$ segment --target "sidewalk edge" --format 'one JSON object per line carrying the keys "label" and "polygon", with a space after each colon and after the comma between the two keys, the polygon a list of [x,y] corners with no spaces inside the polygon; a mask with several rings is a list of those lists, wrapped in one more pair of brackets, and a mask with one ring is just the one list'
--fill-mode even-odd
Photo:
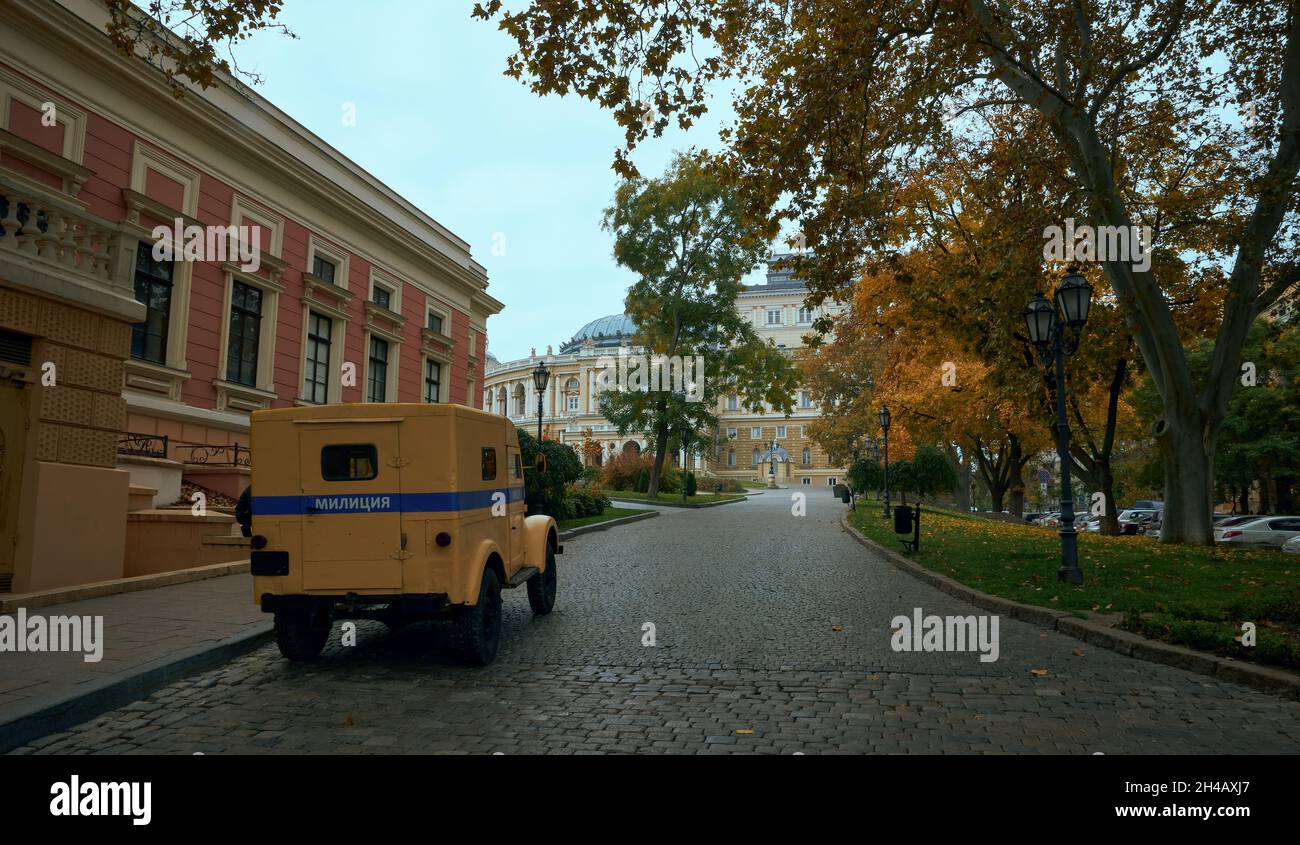
{"label": "sidewalk edge", "polygon": [[35,739],[63,731],[108,711],[145,697],[156,690],[189,675],[209,669],[254,650],[270,639],[273,629],[268,621],[254,625],[252,629],[210,644],[199,645],[144,664],[122,675],[82,685],[75,691],[51,701],[35,702],[0,722],[0,754],[6,753]]}
{"label": "sidewalk edge", "polygon": [[1121,653],[1126,656],[1214,677],[1293,700],[1300,698],[1300,674],[1277,668],[1261,666],[1150,639],[1075,616],[1071,613],[1025,604],[979,591],[948,577],[932,571],[868,538],[851,525],[847,512],[841,519],[841,527],[857,541],[899,569],[947,593],[984,609],[999,612],[1016,619],[1052,629],[1092,645]]}
{"label": "sidewalk edge", "polygon": [[11,614],[21,607],[31,610],[77,601],[145,590],[249,572],[249,560],[243,559],[234,561],[165,572],[20,594],[6,594],[0,598],[0,614]]}
{"label": "sidewalk edge", "polygon": [[578,527],[559,532],[559,540],[564,541],[588,533],[605,530],[616,526],[634,522],[658,516],[659,512],[652,510],[646,513],[629,515],[606,521]]}

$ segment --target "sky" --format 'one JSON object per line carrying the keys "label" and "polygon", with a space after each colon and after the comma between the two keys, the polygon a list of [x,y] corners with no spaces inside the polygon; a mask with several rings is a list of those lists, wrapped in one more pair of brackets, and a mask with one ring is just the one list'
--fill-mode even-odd
{"label": "sky", "polygon": [[[612,236],[599,227],[604,209],[611,204],[617,180],[610,166],[623,134],[610,113],[579,97],[536,96],[523,84],[501,74],[515,42],[491,23],[471,19],[473,0],[288,0],[279,18],[299,37],[262,32],[236,49],[239,66],[263,76],[258,92],[470,244],[473,258],[488,269],[489,293],[506,305],[488,324],[489,350],[503,362],[562,343],[587,321],[623,310],[623,298],[634,277],[612,259]],[[719,148],[718,129],[732,119],[729,97],[710,102],[710,113],[687,133],[673,128],[639,147],[633,159],[644,176],[663,172],[674,151],[695,147]],[[355,106],[355,125],[345,125],[346,105]]]}

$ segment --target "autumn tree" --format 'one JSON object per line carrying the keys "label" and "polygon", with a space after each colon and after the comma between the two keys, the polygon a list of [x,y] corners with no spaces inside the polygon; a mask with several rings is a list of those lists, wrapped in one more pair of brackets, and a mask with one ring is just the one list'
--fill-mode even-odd
{"label": "autumn tree", "polygon": [[[620,431],[641,430],[652,432],[655,452],[648,493],[656,495],[670,436],[688,434],[697,445],[710,439],[718,424],[714,409],[723,389],[740,396],[747,406],[789,414],[798,380],[793,362],[770,341],[761,341],[750,322],[740,316],[735,305],[744,277],[757,265],[764,252],[742,214],[733,189],[723,186],[697,155],[679,153],[661,179],[625,179],[617,189],[614,205],[606,211],[604,226],[615,235],[614,258],[638,277],[628,291],[624,307],[637,327],[636,342],[650,354],[669,360],[682,357],[690,384],[686,390],[667,390],[662,383],[642,390],[624,388],[601,392],[600,410]],[[695,361],[703,361],[703,379],[697,379]]]}
{"label": "autumn tree", "polygon": [[[1224,297],[1210,366],[1203,380],[1193,379],[1173,313],[1169,285],[1160,270],[1110,256],[1101,264],[1163,407],[1153,431],[1165,456],[1164,542],[1210,543],[1215,440],[1235,380],[1247,329],[1258,314],[1299,283],[1297,179],[1300,155],[1300,0],[1068,2],[1064,0],[874,0],[851,4],[833,0],[701,0],[688,5],[663,0],[521,2],[516,12],[493,0],[475,7],[477,17],[497,18],[519,47],[506,69],[540,93],[575,92],[608,107],[625,130],[626,148],[616,152],[615,167],[632,173],[628,149],[672,120],[689,127],[707,108],[707,92],[721,79],[735,84],[737,120],[726,136],[729,170],[751,213],[774,235],[783,220],[797,220],[814,256],[803,271],[817,299],[853,284],[864,253],[897,246],[891,222],[913,155],[945,133],[962,132],[987,110],[1013,106],[1040,116],[1082,190],[1081,222],[1118,227],[1151,225],[1155,242],[1176,252],[1191,244],[1206,265],[1221,266]],[[1203,189],[1226,183],[1232,190],[1219,197]],[[1042,232],[1023,231],[1023,238],[1041,243]]]}
{"label": "autumn tree", "polygon": [[189,83],[205,89],[215,84],[217,72],[254,83],[262,81],[259,75],[240,67],[235,52],[237,45],[259,31],[273,31],[292,38],[297,36],[277,18],[283,7],[283,0],[148,0],[138,5],[130,0],[105,0],[109,14],[106,32],[118,51],[126,57],[137,56],[159,69],[175,97],[183,97]]}

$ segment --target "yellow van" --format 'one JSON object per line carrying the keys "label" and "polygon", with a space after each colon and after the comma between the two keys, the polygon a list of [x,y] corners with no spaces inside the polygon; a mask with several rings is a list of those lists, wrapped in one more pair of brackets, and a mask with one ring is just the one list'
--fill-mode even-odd
{"label": "yellow van", "polygon": [[252,413],[251,538],[255,601],[274,616],[275,636],[282,654],[290,660],[311,660],[320,655],[335,619],[372,618],[396,627],[415,619],[451,619],[458,656],[472,666],[490,663],[498,651],[502,611],[501,589],[525,585],[533,614],[548,614],[554,606],[557,582],[555,556],[562,552],[554,519],[543,515],[525,516],[523,469],[516,430],[509,419],[459,405],[364,403],[274,409]]}

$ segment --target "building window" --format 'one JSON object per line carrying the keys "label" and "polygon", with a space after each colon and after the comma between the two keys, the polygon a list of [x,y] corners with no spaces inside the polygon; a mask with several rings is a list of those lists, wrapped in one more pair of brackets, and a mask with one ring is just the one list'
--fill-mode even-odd
{"label": "building window", "polygon": [[443,316],[431,310],[428,314],[427,325],[428,329],[438,334],[443,334]]}
{"label": "building window", "polygon": [[309,312],[307,351],[304,376],[304,400],[321,405],[328,403],[328,380],[330,369],[332,334],[332,319],[315,312]]}
{"label": "building window", "polygon": [[812,310],[805,308],[799,308],[797,319],[800,324],[807,324],[812,322]]}
{"label": "building window", "polygon": [[802,485],[809,486],[812,480],[808,477],[803,477],[801,480]]}
{"label": "building window", "polygon": [[370,337],[369,363],[367,381],[367,401],[381,403],[387,401],[387,367],[389,352],[389,345],[387,341],[377,337]]}
{"label": "building window", "polygon": [[737,429],[733,427],[726,428],[727,438],[733,439],[737,437]]}
{"label": "building window", "polygon": [[257,382],[258,354],[262,314],[262,290],[236,280],[232,286],[229,333],[227,351],[227,381],[248,386],[255,386]]}
{"label": "building window", "polygon": [[438,403],[440,399],[441,373],[441,363],[433,360],[427,360],[425,369],[424,390],[424,398],[427,403]]}
{"label": "building window", "polygon": [[146,306],[145,320],[133,326],[131,354],[133,358],[160,364],[166,364],[167,343],[172,291],[174,266],[172,262],[154,261],[152,254],[152,242],[140,241],[138,245],[134,282],[136,299]]}
{"label": "building window", "polygon": [[833,477],[828,477],[827,482],[828,486],[833,486],[837,484],[837,479]]}
{"label": "building window", "polygon": [[568,410],[571,412],[577,412],[579,409],[579,397],[575,395],[568,397]]}
{"label": "building window", "polygon": [[799,403],[801,408],[809,408],[812,406],[810,393],[807,391],[800,391],[800,398]]}
{"label": "building window", "polygon": [[736,454],[734,449],[729,449],[727,457],[727,465],[732,467],[736,466]]}
{"label": "building window", "polygon": [[727,397],[727,410],[733,411],[738,410],[738,396],[732,395]]}
{"label": "building window", "polygon": [[755,426],[751,428],[751,439],[761,439],[762,435],[761,427]]}
{"label": "building window", "polygon": [[379,284],[375,284],[372,293],[372,299],[373,303],[387,310],[391,310],[391,304],[392,292],[388,289]]}
{"label": "building window", "polygon": [[785,425],[777,426],[777,430],[776,435],[777,439],[785,439],[787,435],[787,429]]}
{"label": "building window", "polygon": [[781,325],[782,322],[781,317],[781,309],[767,309],[767,325]]}
{"label": "building window", "polygon": [[806,447],[802,451],[802,461],[803,465],[811,465],[811,452],[810,448]]}
{"label": "building window", "polygon": [[752,465],[757,466],[759,463],[760,452],[758,448],[754,448],[752,452]]}
{"label": "building window", "polygon": [[330,284],[335,284],[336,266],[334,262],[330,261],[319,255],[315,255],[313,261],[313,266],[312,273],[321,280]]}

